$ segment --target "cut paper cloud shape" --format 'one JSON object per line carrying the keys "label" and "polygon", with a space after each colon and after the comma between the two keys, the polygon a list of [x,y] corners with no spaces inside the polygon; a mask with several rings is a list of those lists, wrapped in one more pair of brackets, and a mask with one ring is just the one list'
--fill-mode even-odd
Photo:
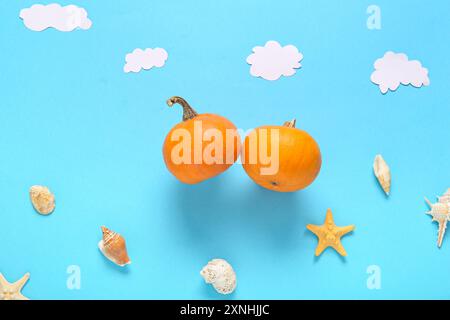
{"label": "cut paper cloud shape", "polygon": [[127,54],[125,59],[126,63],[124,67],[124,72],[128,73],[130,72],[134,72],[136,73],[141,71],[141,69],[149,70],[153,67],[160,67],[164,66],[165,62],[168,58],[168,54],[165,49],[159,48],[154,49],[148,48],[144,50],[137,48],[131,53]]}
{"label": "cut paper cloud shape", "polygon": [[296,69],[301,67],[300,61],[303,59],[303,56],[294,45],[288,45],[283,47],[276,41],[268,41],[264,47],[258,46],[254,47],[251,55],[247,57],[247,63],[251,65],[250,72],[251,76],[260,77],[264,79],[273,81],[278,79],[282,76],[291,76],[296,73]]}
{"label": "cut paper cloud shape", "polygon": [[46,5],[36,4],[28,8],[22,9],[19,16],[23,21],[24,25],[29,29],[35,31],[42,31],[48,28],[54,28],[60,31],[69,32],[78,29],[88,30],[92,24],[91,20],[87,17],[88,15],[86,10],[75,5],[62,6],[57,3]]}
{"label": "cut paper cloud shape", "polygon": [[394,91],[398,88],[400,84],[407,85],[411,84],[415,87],[427,86],[431,83],[428,77],[428,69],[422,67],[421,63],[416,60],[408,60],[407,54],[401,53],[395,53],[388,50],[383,57],[376,60],[374,64],[375,71],[371,75],[370,80],[379,86],[380,91],[384,94],[389,90]]}

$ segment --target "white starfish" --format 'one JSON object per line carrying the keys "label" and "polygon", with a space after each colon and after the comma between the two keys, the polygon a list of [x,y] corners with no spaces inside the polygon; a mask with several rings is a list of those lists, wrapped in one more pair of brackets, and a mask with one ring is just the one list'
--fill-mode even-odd
{"label": "white starfish", "polygon": [[441,247],[443,239],[445,234],[447,223],[450,219],[450,203],[443,202],[431,203],[426,197],[425,200],[429,206],[431,210],[426,212],[428,214],[432,216],[432,221],[436,221],[439,225],[438,234],[438,247]]}
{"label": "white starfish", "polygon": [[0,300],[29,300],[28,298],[22,295],[21,291],[23,287],[29,279],[30,275],[31,274],[27,273],[19,280],[13,283],[9,283],[0,272]]}

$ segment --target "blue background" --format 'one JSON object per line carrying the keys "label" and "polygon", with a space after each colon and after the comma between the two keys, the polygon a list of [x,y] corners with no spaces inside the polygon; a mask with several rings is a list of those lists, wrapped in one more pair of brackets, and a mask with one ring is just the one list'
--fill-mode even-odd
{"label": "blue background", "polygon": [[[140,299],[197,299],[430,298],[450,298],[450,240],[448,234],[441,249],[436,248],[437,226],[425,213],[424,195],[432,199],[450,187],[449,114],[450,100],[449,3],[444,1],[375,1],[382,13],[382,30],[369,30],[366,26],[368,1],[271,1],[263,0],[229,1],[59,1],[85,7],[93,24],[91,30],[66,33],[53,30],[33,32],[24,27],[18,12],[35,1],[0,1],[1,70],[0,131],[0,271],[12,282],[28,271],[32,275],[23,293],[33,299],[135,298]],[[245,130],[264,124],[279,124],[294,117],[319,143],[323,156],[323,168],[316,182],[306,190],[290,194],[273,193],[256,186],[238,164],[218,177],[196,186],[184,186],[168,173],[162,160],[161,147],[166,134],[181,118],[181,109],[168,109],[164,100],[173,95],[182,95],[200,112],[220,113]],[[429,69],[431,85],[423,88],[404,87],[383,96],[370,79],[374,61],[389,50],[403,52]],[[269,39],[297,46],[305,57],[296,75],[273,82],[251,77],[245,60],[255,45],[264,45]],[[315,259],[316,237],[305,229],[306,223],[322,224],[327,208],[332,208],[337,225],[356,224],[356,231],[342,239],[349,256],[344,259],[330,248]],[[221,297],[198,275],[201,267],[214,257],[227,258],[238,274],[238,286],[233,296]],[[101,237],[101,224],[125,235],[133,263],[124,270],[105,260],[96,246]],[[126,54],[136,48],[163,47],[170,55],[165,67],[135,74],[122,72]],[[49,186],[56,196],[57,209],[47,218],[34,212],[28,197],[28,188],[36,183]],[[373,176],[372,165],[375,154],[382,153],[393,173],[392,197],[386,198]],[[369,290],[366,285],[368,265],[379,265],[382,272],[381,290]],[[67,290],[67,266],[78,265],[81,269],[81,290]]]}

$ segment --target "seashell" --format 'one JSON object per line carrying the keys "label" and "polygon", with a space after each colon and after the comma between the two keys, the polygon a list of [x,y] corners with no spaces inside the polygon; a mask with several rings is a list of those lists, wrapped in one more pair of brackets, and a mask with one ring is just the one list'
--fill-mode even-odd
{"label": "seashell", "polygon": [[426,197],[425,200],[429,206],[431,210],[426,212],[428,214],[432,216],[432,221],[436,221],[439,225],[438,232],[438,239],[437,241],[438,247],[441,247],[444,236],[446,231],[447,223],[450,219],[450,203],[439,202],[434,204],[430,202]]}
{"label": "seashell", "polygon": [[222,259],[214,259],[209,261],[207,265],[203,267],[200,273],[204,279],[207,284],[212,284],[214,288],[218,293],[225,294],[230,294],[235,290],[237,281],[236,279],[236,275],[232,267],[226,260]]}
{"label": "seashell", "polygon": [[446,203],[450,204],[450,188],[442,195],[444,196],[438,197],[439,202],[442,203]]}
{"label": "seashell", "polygon": [[131,263],[127,253],[126,245],[125,240],[121,235],[103,226],[101,227],[103,234],[103,239],[99,242],[98,246],[100,250],[104,255],[106,257],[113,262],[118,265],[123,267],[124,266]]}
{"label": "seashell", "polygon": [[15,282],[11,283],[8,282],[2,274],[1,272],[0,275],[0,300],[29,300],[28,298],[24,296],[21,292],[22,289],[25,285],[30,277],[30,273],[26,273],[22,278]]}
{"label": "seashell", "polygon": [[447,215],[450,213],[449,210],[449,204],[447,203],[440,203],[442,202],[435,203],[431,203],[426,197],[425,200],[430,207],[431,210],[427,212],[427,214],[438,215]]}
{"label": "seashell", "polygon": [[53,212],[55,208],[55,198],[48,188],[44,186],[35,185],[30,188],[29,192],[31,201],[34,208],[37,212],[43,215],[47,215]]}
{"label": "seashell", "polygon": [[391,183],[391,175],[389,167],[383,158],[380,154],[379,154],[375,157],[373,166],[374,172],[374,173],[379,183],[386,194],[387,195],[389,195],[390,191]]}

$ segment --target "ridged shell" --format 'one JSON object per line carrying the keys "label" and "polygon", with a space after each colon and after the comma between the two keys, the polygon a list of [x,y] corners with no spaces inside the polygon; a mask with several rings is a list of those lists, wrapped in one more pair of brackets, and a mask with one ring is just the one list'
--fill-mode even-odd
{"label": "ridged shell", "polygon": [[442,215],[446,216],[450,214],[450,204],[441,202],[434,203],[434,204],[430,202],[426,197],[425,199],[431,210],[426,213],[436,215]]}
{"label": "ridged shell", "polygon": [[127,252],[125,240],[121,235],[103,226],[102,225],[103,239],[99,242],[98,246],[101,252],[110,260],[116,264],[123,267],[124,266],[131,263],[130,259]]}
{"label": "ridged shell", "polygon": [[55,198],[48,188],[43,186],[35,185],[30,188],[29,192],[31,201],[34,208],[37,212],[43,215],[47,215],[53,212],[55,208]]}
{"label": "ridged shell", "polygon": [[383,158],[379,153],[375,158],[374,160],[373,167],[374,173],[379,183],[386,194],[387,195],[389,195],[391,186],[391,175],[389,166],[387,164]]}
{"label": "ridged shell", "polygon": [[447,223],[450,219],[450,203],[444,202],[431,203],[426,197],[425,200],[429,206],[430,210],[426,212],[428,214],[432,216],[432,221],[438,222],[438,239],[437,241],[438,247],[441,247],[443,239],[444,238],[447,225]]}
{"label": "ridged shell", "polygon": [[439,248],[441,247],[442,243],[445,233],[447,225],[448,220],[446,219],[441,220],[443,221],[439,221],[438,236],[438,238],[437,243]]}
{"label": "ridged shell", "polygon": [[439,202],[442,203],[446,203],[450,204],[450,187],[441,197],[437,197],[439,198]]}
{"label": "ridged shell", "polygon": [[212,284],[215,289],[218,293],[225,294],[231,294],[235,290],[237,281],[236,279],[236,275],[232,267],[226,260],[222,259],[214,259],[209,261],[207,265],[203,267],[200,273],[204,279],[206,283]]}

